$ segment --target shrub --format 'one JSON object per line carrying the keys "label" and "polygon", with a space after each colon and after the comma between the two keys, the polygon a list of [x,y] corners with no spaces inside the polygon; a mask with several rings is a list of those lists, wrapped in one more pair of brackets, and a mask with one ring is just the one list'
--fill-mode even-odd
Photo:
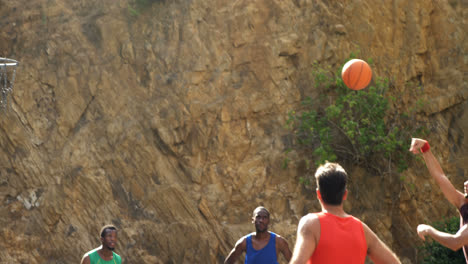
{"label": "shrub", "polygon": [[[393,88],[388,79],[376,78],[371,86],[363,90],[355,91],[348,89],[344,84],[341,78],[341,66],[337,73],[332,74],[330,70],[322,67],[316,63],[313,68],[315,87],[324,91],[323,95],[315,101],[309,97],[302,102],[301,109],[289,112],[286,126],[294,132],[294,147],[310,154],[306,156],[306,162],[310,158],[315,160],[317,166],[325,161],[348,160],[355,164],[381,172],[382,165],[389,170],[395,165],[400,172],[408,167],[407,161],[410,154],[408,150],[410,143],[411,137],[424,135],[425,131],[420,123],[416,121],[415,115],[424,104],[422,100],[418,100],[417,106],[411,108],[409,113],[400,113],[396,110],[390,108],[390,104],[398,99],[387,95],[388,88]],[[323,102],[328,102],[327,106],[323,107]],[[387,161],[386,165],[381,163]]]}

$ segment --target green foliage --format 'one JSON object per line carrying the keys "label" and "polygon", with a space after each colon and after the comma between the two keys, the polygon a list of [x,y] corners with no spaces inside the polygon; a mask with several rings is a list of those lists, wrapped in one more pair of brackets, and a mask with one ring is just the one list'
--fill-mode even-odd
{"label": "green foliage", "polygon": [[[444,264],[465,263],[465,259],[462,250],[454,251],[443,246],[437,242],[430,239],[427,239],[421,249],[423,256],[423,260],[419,263],[424,264]],[[455,234],[459,229],[459,221],[460,221],[458,217],[452,217],[444,221],[438,222],[433,223],[433,227],[440,231],[448,233]]]}
{"label": "green foliage", "polygon": [[[390,104],[398,99],[387,96],[387,91],[391,86],[389,80],[376,78],[371,86],[359,91],[354,91],[346,87],[341,78],[341,66],[337,74],[331,74],[329,69],[325,69],[316,63],[313,66],[313,77],[316,87],[325,91],[321,97],[316,100],[309,98],[303,101],[301,111],[292,111],[288,114],[287,127],[293,131],[295,136],[295,147],[301,148],[310,153],[317,166],[327,160],[334,161],[340,159],[349,160],[356,164],[379,170],[378,165],[385,161],[396,166],[400,172],[408,167],[407,161],[410,154],[408,150],[410,143],[411,137],[422,136],[426,133],[422,126],[414,119],[415,113],[421,109],[424,105],[423,101],[419,101],[417,105],[405,113],[399,113],[395,110],[391,111]],[[324,102],[328,102],[327,106],[323,108]]]}

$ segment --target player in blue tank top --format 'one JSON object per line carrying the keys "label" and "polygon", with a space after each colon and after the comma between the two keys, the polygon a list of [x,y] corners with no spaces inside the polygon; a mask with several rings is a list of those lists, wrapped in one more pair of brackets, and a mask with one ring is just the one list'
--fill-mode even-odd
{"label": "player in blue tank top", "polygon": [[276,250],[276,234],[272,232],[268,232],[270,233],[270,238],[267,245],[263,248],[259,250],[255,249],[252,244],[252,234],[249,234],[246,239],[247,239],[247,247],[245,259],[245,264],[256,263],[271,263],[278,264]]}
{"label": "player in blue tank top", "polygon": [[286,240],[277,234],[268,231],[268,227],[270,218],[270,215],[267,209],[263,207],[257,207],[253,213],[252,223],[254,223],[256,231],[243,237],[237,241],[235,246],[225,260],[225,264],[235,263],[242,253],[246,251],[245,264],[278,264],[278,255],[280,251],[288,263],[292,254]]}

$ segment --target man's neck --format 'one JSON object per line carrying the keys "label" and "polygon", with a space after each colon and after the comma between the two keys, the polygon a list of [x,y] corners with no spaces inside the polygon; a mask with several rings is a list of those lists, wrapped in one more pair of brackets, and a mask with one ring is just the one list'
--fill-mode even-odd
{"label": "man's neck", "polygon": [[330,213],[331,214],[341,217],[345,217],[350,216],[344,211],[342,203],[341,205],[333,206],[335,205],[329,205],[322,203],[322,212]]}
{"label": "man's neck", "polygon": [[256,232],[255,237],[258,240],[263,240],[268,238],[268,240],[270,236],[270,232],[266,231],[262,232]]}
{"label": "man's neck", "polygon": [[104,258],[106,258],[103,260],[109,260],[113,255],[113,251],[104,246],[102,246],[102,248],[97,252]]}

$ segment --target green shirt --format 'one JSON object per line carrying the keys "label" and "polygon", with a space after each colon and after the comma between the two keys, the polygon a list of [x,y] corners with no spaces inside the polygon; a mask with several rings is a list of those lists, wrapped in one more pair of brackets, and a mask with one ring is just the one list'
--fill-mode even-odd
{"label": "green shirt", "polygon": [[91,264],[121,264],[121,257],[117,254],[114,251],[112,260],[106,261],[101,258],[96,250],[88,254],[90,261]]}

